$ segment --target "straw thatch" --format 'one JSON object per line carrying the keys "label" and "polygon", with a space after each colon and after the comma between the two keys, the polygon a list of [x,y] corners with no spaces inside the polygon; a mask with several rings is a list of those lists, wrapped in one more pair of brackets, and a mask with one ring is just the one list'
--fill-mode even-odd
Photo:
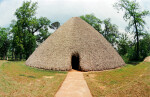
{"label": "straw thatch", "polygon": [[71,59],[72,61],[72,55],[79,55],[79,59],[80,69],[84,71],[95,71],[109,69],[116,68],[125,65],[125,64],[121,57],[120,56],[106,39],[90,25],[78,17],[73,17],[65,23],[49,37],[38,47],[28,59],[26,62],[26,65],[34,67],[47,69],[54,70],[70,70],[72,69],[72,65]]}
{"label": "straw thatch", "polygon": [[145,58],[144,61],[145,62],[150,62],[150,56],[149,56]]}

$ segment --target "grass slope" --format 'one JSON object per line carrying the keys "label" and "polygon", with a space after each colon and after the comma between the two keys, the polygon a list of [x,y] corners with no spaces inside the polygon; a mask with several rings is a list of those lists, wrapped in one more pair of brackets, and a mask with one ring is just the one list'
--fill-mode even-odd
{"label": "grass slope", "polygon": [[4,96],[11,97],[31,97],[53,97],[59,88],[64,79],[65,79],[67,72],[63,72],[51,71],[38,69],[29,67],[24,64],[24,62],[16,62],[0,61],[0,97],[6,97]]}
{"label": "grass slope", "polygon": [[150,95],[150,63],[147,62],[143,62],[136,65],[133,65],[129,64],[119,69],[112,70],[99,72],[92,72],[84,73],[84,76],[86,80],[91,92],[93,96],[94,97],[104,97],[102,96],[109,97],[149,97]]}

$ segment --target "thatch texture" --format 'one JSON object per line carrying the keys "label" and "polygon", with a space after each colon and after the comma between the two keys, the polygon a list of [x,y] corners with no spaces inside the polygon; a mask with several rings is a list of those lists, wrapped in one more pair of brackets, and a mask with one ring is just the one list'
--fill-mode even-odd
{"label": "thatch texture", "polygon": [[95,71],[109,69],[119,67],[126,64],[125,63],[120,56],[107,40],[98,32],[91,26],[87,23],[78,17],[73,17],[65,23],[58,29],[40,45],[33,53],[28,59],[26,62],[26,65],[34,67],[47,69],[54,70],[71,70],[72,68],[71,63],[71,59],[73,54],[79,54],[80,60],[80,66],[81,70],[86,71]]}
{"label": "thatch texture", "polygon": [[150,62],[150,56],[149,56],[145,58],[144,61],[145,62]]}

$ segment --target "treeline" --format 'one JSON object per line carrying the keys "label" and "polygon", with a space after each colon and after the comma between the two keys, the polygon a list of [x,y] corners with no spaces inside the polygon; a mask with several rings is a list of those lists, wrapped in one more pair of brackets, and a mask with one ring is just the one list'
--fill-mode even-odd
{"label": "treeline", "polygon": [[0,55],[1,59],[6,59],[6,55],[11,58],[16,60],[27,59],[32,53],[38,45],[39,44],[43,42],[50,34],[49,29],[57,29],[60,25],[60,23],[58,22],[51,23],[51,22],[48,18],[44,17],[37,18],[35,15],[36,14],[37,6],[37,2],[33,3],[30,1],[24,1],[22,6],[16,10],[15,15],[17,19],[18,20],[12,20],[12,23],[11,23],[9,28],[0,28]]}
{"label": "treeline", "polygon": [[[107,39],[123,58],[126,62],[133,61],[139,61],[144,59],[145,57],[150,55],[150,36],[146,30],[144,29],[145,23],[144,19],[143,18],[149,14],[149,11],[142,11],[141,12],[139,4],[135,1],[121,0],[120,1],[114,4],[114,8],[124,10],[125,13],[123,19],[128,22],[128,26],[124,29],[126,29],[126,33],[119,32],[118,27],[117,25],[111,23],[111,19],[110,18],[103,20],[102,20],[98,18],[92,14],[89,14],[81,16],[80,17],[92,26]],[[55,30],[60,26],[59,22],[50,23],[52,22],[48,19],[49,18],[43,17],[38,18],[35,16],[37,7],[37,2],[33,3],[30,1],[26,1],[25,3],[24,1],[22,6],[16,10],[15,15],[17,19],[18,20],[13,20],[9,28],[0,28],[0,55],[1,59],[6,59],[6,55],[7,56],[13,60],[17,60],[26,59],[30,56],[37,46],[45,40],[50,34],[49,29],[53,29]],[[129,38],[130,35],[135,36]]]}
{"label": "treeline", "polygon": [[[145,25],[146,23],[144,19],[146,16],[150,14],[150,12],[146,10],[142,11],[141,12],[141,8],[139,5],[136,1],[124,0],[120,0],[120,1],[114,4],[113,6],[119,11],[124,11],[124,15],[123,18],[127,23],[128,21],[128,26],[125,28],[126,32],[127,33],[122,33],[118,31],[118,26],[114,24],[111,24],[110,19],[106,19],[102,21],[93,15],[89,15],[82,16],[80,17],[92,26],[107,39],[118,52],[122,57],[126,63],[132,61],[140,61],[144,59],[145,57],[150,56],[150,35],[145,29]],[[129,36],[133,36],[134,37],[129,37]]]}

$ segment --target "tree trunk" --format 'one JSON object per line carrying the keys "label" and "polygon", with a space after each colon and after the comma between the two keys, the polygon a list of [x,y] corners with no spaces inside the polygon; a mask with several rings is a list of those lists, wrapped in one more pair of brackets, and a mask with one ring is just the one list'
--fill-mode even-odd
{"label": "tree trunk", "polygon": [[22,53],[20,53],[20,61],[22,58]]}
{"label": "tree trunk", "polygon": [[137,32],[137,60],[139,60],[139,37]]}
{"label": "tree trunk", "polygon": [[13,52],[12,53],[12,61],[14,59]]}
{"label": "tree trunk", "polygon": [[15,53],[15,60],[17,60],[17,55]]}
{"label": "tree trunk", "polygon": [[136,22],[135,23],[136,35],[137,44],[136,47],[136,53],[137,57],[136,60],[139,60],[139,35],[137,27]]}
{"label": "tree trunk", "polygon": [[14,56],[13,55],[14,51],[12,49],[12,61],[13,59]]}
{"label": "tree trunk", "polygon": [[5,60],[5,53],[3,56],[3,60]]}
{"label": "tree trunk", "polygon": [[26,60],[27,60],[29,55],[27,53],[26,56]]}

